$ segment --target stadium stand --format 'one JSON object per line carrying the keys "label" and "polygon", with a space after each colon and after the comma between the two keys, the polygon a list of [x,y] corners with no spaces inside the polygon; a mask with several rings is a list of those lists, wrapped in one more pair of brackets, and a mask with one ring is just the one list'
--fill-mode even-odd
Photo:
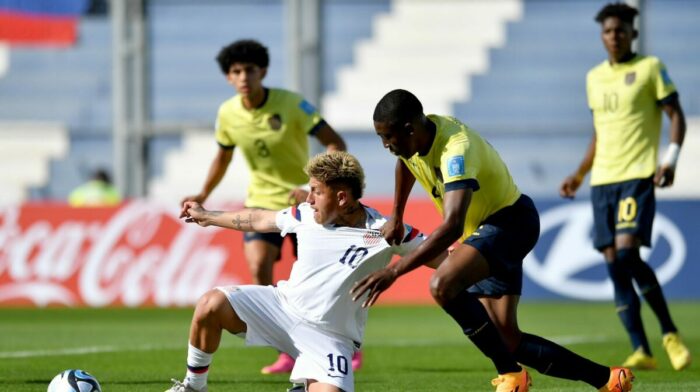
{"label": "stadium stand", "polygon": [[49,160],[62,158],[67,153],[69,141],[67,129],[58,124],[50,123],[40,123],[0,122],[0,158],[0,182],[2,186],[2,192],[0,192],[0,205],[6,205],[20,202],[28,198],[28,188],[46,183],[50,176],[49,169]]}
{"label": "stadium stand", "polygon": [[[250,4],[235,9],[242,23],[211,23],[216,18],[233,13],[232,6],[196,7],[159,5],[152,20],[154,54],[154,99],[156,120],[171,122],[175,120],[212,123],[219,104],[235,93],[225,82],[217,66],[213,60],[220,47],[235,39],[251,37],[259,40],[269,47],[271,62],[265,82],[269,86],[284,86],[285,70],[285,47],[283,26],[278,22],[283,19],[281,4],[264,2],[265,7],[257,7]],[[362,1],[332,0],[325,3],[322,10],[324,20],[322,60],[325,65],[323,84],[327,89],[335,84],[334,76],[342,66],[351,63],[355,41],[370,36],[373,16],[389,9],[389,1]],[[163,164],[163,175],[152,179],[149,185],[149,197],[177,203],[183,196],[199,190],[217,147],[210,129],[195,128],[186,130],[182,138],[182,149],[168,152]],[[211,197],[215,201],[240,200],[244,198],[248,179],[245,163],[238,154],[234,154],[234,161],[222,183]],[[181,21],[185,17],[193,23],[211,24],[214,31],[202,28],[201,32],[181,38],[178,31]],[[225,37],[212,43],[211,37]],[[186,59],[181,53],[188,53]]]}
{"label": "stadium stand", "polygon": [[359,43],[355,51],[354,61],[351,67],[343,68],[337,73],[337,87],[334,92],[326,95],[323,100],[324,111],[330,122],[341,130],[365,130],[371,127],[372,102],[377,102],[381,96],[392,89],[403,88],[410,90],[422,99],[425,107],[434,112],[452,114],[452,101],[470,98],[469,79],[471,74],[487,71],[488,67],[488,48],[504,44],[505,37],[505,21],[519,18],[521,14],[521,1],[477,2],[419,2],[408,0],[394,0],[392,4],[391,12],[378,17],[374,25],[372,39]]}
{"label": "stadium stand", "polygon": [[[371,131],[371,109],[380,95],[396,86],[414,90],[424,101],[427,111],[454,114],[483,133],[497,146],[527,193],[552,195],[562,176],[572,169],[582,154],[592,128],[585,102],[585,71],[605,58],[592,17],[605,0],[579,0],[553,3],[547,0],[443,2],[400,0],[328,0],[323,3],[323,112],[330,123],[340,131]],[[96,164],[111,166],[111,25],[105,16],[81,17],[76,45],[63,48],[14,47],[0,57],[0,118],[3,122],[48,121],[70,131],[64,135],[69,142],[61,154],[54,154],[46,176],[27,176],[44,182],[26,182],[30,189],[15,193],[21,197],[63,199]],[[269,46],[273,59],[266,82],[271,86],[286,86],[285,6],[283,0],[245,1],[210,1],[203,4],[154,0],[149,3],[152,82],[151,107],[154,123],[180,127],[192,123],[209,140],[211,133],[200,126],[212,124],[218,104],[234,92],[224,81],[213,59],[220,47],[237,38],[257,38]],[[700,3],[677,0],[647,0],[645,48],[666,62],[678,87],[687,116],[700,116],[700,42],[695,37],[700,36]],[[177,177],[184,170],[175,164],[186,156],[174,150],[182,144],[182,151],[198,151],[186,145],[198,137],[187,135],[154,136],[148,146],[152,197],[182,193]],[[372,134],[347,134],[350,149],[364,162],[388,165],[392,158],[383,152]],[[392,191],[387,179],[368,174],[368,194],[386,194]],[[195,165],[208,165],[211,157],[204,151],[187,155],[188,160],[203,159]],[[681,157],[700,156],[690,137]],[[437,58],[440,65],[426,70]],[[546,147],[546,157],[536,152]],[[690,181],[679,180],[678,186]],[[172,153],[176,158],[163,158]]]}

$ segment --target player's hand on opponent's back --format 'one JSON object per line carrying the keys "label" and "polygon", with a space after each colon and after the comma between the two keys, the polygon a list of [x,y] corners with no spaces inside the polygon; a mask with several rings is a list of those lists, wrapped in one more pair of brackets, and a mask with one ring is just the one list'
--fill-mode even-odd
{"label": "player's hand on opponent's back", "polygon": [[404,226],[402,221],[392,216],[380,229],[382,235],[385,239],[390,245],[398,245],[402,243],[404,236]]}
{"label": "player's hand on opponent's back", "polygon": [[583,178],[576,174],[572,174],[574,175],[567,176],[561,184],[559,192],[561,197],[573,199],[575,196],[577,190],[581,184]]}
{"label": "player's hand on opponent's back", "polygon": [[657,170],[654,179],[654,184],[659,187],[663,188],[672,186],[674,182],[675,174],[675,167],[668,165],[661,165]]}
{"label": "player's hand on opponent's back", "polygon": [[353,301],[356,301],[363,296],[366,291],[368,296],[361,306],[363,307],[368,307],[373,305],[376,301],[381,293],[389,288],[393,284],[397,277],[397,272],[390,267],[389,267],[373,272],[354,284],[350,291]]}
{"label": "player's hand on opponent's back", "polygon": [[196,223],[201,226],[205,227],[209,225],[208,221],[205,218],[208,211],[201,206],[198,202],[194,201],[185,201],[182,206],[180,218],[185,218],[185,222],[190,223]]}

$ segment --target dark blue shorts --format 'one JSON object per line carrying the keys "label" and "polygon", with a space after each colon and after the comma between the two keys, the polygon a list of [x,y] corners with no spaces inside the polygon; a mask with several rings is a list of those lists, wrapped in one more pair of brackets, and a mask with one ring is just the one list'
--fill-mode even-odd
{"label": "dark blue shorts", "polygon": [[[281,250],[283,242],[285,238],[289,238],[291,240],[293,248],[293,253],[296,258],[297,254],[297,239],[295,234],[288,234],[283,237],[278,233],[274,232],[270,233],[244,232],[244,242],[247,242],[255,240],[261,240],[271,244],[275,246]],[[279,256],[281,258],[281,251]]]}
{"label": "dark blue shorts", "polygon": [[534,247],[539,237],[540,227],[539,215],[533,202],[528,196],[523,194],[513,205],[503,208],[483,221],[474,234],[467,238],[463,243],[474,247],[485,257],[489,264],[492,276],[480,281],[467,289],[471,293],[489,296],[520,295],[522,291],[522,264],[525,257]]}
{"label": "dark blue shorts", "polygon": [[643,246],[650,246],[653,221],[656,206],[655,199],[653,177],[643,179],[635,179],[622,182],[590,187],[594,219],[594,246],[599,250],[614,245],[615,236],[619,234],[631,234],[640,239]]}

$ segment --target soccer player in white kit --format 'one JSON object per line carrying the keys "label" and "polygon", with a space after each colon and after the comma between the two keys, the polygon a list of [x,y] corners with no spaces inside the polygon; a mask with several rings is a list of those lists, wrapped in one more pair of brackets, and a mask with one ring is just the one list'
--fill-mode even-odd
{"label": "soccer player in white kit", "polygon": [[[353,372],[350,362],[354,351],[359,349],[363,337],[368,309],[361,306],[363,301],[353,301],[349,293],[354,283],[371,272],[384,268],[395,254],[403,255],[416,248],[425,237],[416,229],[406,225],[406,235],[402,244],[390,246],[383,238],[379,230],[387,219],[375,210],[360,203],[364,184],[364,174],[356,158],[345,152],[322,153],[311,159],[306,166],[311,191],[305,203],[279,211],[245,209],[235,212],[208,211],[196,202],[184,202],[181,216],[202,226],[214,225],[242,231],[296,233],[298,240],[298,259],[294,264],[288,281],[281,281],[275,286],[246,285],[215,288],[204,294],[197,303],[190,330],[186,379],[182,382],[175,380],[171,391],[207,391],[206,380],[213,353],[217,350],[223,330],[244,337],[247,345],[270,346],[297,358],[289,381],[305,384],[306,390],[313,392],[339,391],[352,392],[354,388]],[[445,254],[435,259],[442,260]]]}

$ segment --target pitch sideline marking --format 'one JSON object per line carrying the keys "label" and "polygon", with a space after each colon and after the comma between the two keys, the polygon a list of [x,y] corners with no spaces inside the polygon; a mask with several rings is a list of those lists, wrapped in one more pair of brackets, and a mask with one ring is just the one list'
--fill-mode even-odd
{"label": "pitch sideline marking", "polygon": [[[163,349],[177,349],[185,347],[181,344],[175,345],[153,345],[149,344],[145,345],[127,347],[113,346],[91,346],[71,348],[47,350],[34,350],[12,351],[0,352],[0,359],[9,358],[25,358],[70,355],[79,355],[99,353],[139,351],[149,351]],[[390,342],[375,344],[371,344],[372,347],[396,347],[425,346],[447,344],[454,344],[454,340],[444,339],[431,339],[409,340],[402,339]],[[607,337],[599,335],[594,336],[586,335],[574,335],[570,336],[565,336],[553,337],[551,340],[564,345],[588,343],[600,343],[614,340]],[[222,344],[219,348],[224,348],[237,347],[234,344]]]}

